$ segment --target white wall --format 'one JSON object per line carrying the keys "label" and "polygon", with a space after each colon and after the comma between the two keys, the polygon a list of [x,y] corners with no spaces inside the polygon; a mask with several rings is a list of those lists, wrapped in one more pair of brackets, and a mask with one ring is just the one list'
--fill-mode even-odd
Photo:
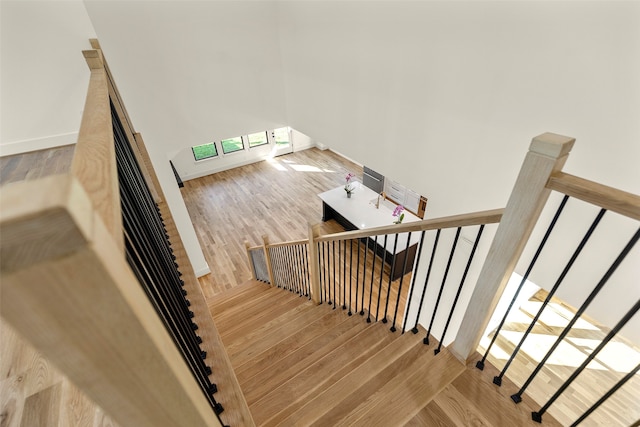
{"label": "white wall", "polygon": [[90,48],[88,39],[96,37],[91,22],[81,1],[4,1],[0,2],[0,90],[2,98],[0,114],[0,152],[2,156],[57,146],[72,144],[76,142],[89,80],[89,71],[81,51]]}
{"label": "white wall", "polygon": [[[167,160],[188,147],[249,131],[290,125],[330,148],[390,176],[429,198],[427,218],[504,206],[531,138],[545,130],[576,137],[578,141],[566,166],[568,172],[640,194],[640,121],[640,2],[490,2],[480,1],[294,2],[253,1],[169,2],[164,1],[120,2],[86,0],[85,5],[135,125],[145,138],[173,209],[185,210],[170,184]],[[81,107],[88,75],[80,55],[71,73],[56,71],[58,78],[33,92],[22,75],[48,78],[60,55],[52,55],[45,72],[27,56],[11,59],[22,44],[46,56],[49,38],[70,37],[64,48],[76,42],[77,25],[88,25],[73,3],[46,3],[72,9],[62,14],[44,3],[26,13],[29,2],[2,2],[2,143],[62,135],[77,131]],[[187,216],[176,215],[182,238],[193,232]],[[605,300],[597,317],[617,311],[617,301]],[[57,107],[60,117],[50,123],[40,117]],[[566,298],[578,306],[581,295],[574,293]],[[194,242],[187,249],[191,254],[201,250]],[[77,108],[70,104],[78,85]],[[6,67],[7,58],[22,65]],[[5,10],[14,10],[11,19],[5,18]],[[75,54],[85,46],[67,48]],[[57,85],[62,76],[74,76]],[[6,111],[15,101],[17,110]]]}
{"label": "white wall", "polygon": [[[289,125],[304,130],[332,148],[397,180],[429,198],[427,218],[504,206],[532,137],[548,131],[578,138],[565,171],[632,192],[640,194],[640,78],[640,2],[476,2],[291,2],[280,8],[284,23],[280,27]],[[636,250],[617,274],[617,296],[603,296],[587,313],[609,325],[619,318],[626,302],[640,298],[639,273],[640,258]],[[629,236],[621,227],[613,227],[599,247],[604,256],[584,258],[591,268],[574,277],[559,295],[579,307],[592,280],[588,272],[597,278]],[[565,252],[572,250],[567,230],[557,237],[562,246],[554,258],[566,262]],[[628,338],[640,343],[640,318],[624,330]],[[549,289],[554,283],[546,274],[534,274],[534,282]]]}

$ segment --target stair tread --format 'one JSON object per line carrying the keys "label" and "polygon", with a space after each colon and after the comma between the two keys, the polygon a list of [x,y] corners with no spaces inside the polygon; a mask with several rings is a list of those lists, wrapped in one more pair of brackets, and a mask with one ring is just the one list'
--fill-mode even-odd
{"label": "stair tread", "polygon": [[221,335],[223,339],[230,336],[241,336],[248,333],[264,324],[277,318],[290,310],[303,304],[308,301],[298,297],[284,298],[279,298],[272,293],[264,296],[256,305],[248,306],[247,310],[241,311],[231,317],[219,317],[214,314],[214,319],[217,319]]}
{"label": "stair tread", "polygon": [[238,304],[240,304],[245,300],[247,296],[264,292],[268,292],[270,288],[270,285],[254,280],[250,280],[239,286],[234,287],[224,292],[217,294],[208,301],[209,308],[213,311],[222,312],[234,307]]}
{"label": "stair tread", "polygon": [[316,339],[329,329],[334,328],[346,320],[343,316],[339,316],[332,312],[327,312],[315,321],[306,326],[305,333],[301,337],[300,334],[291,335],[239,365],[235,370],[238,380],[242,382],[265,369],[275,369],[277,364],[283,359],[299,349],[311,341]]}
{"label": "stair tread", "polygon": [[239,300],[224,310],[217,310],[215,307],[210,309],[211,314],[217,319],[221,330],[223,331],[235,325],[238,320],[247,319],[252,317],[253,313],[258,311],[261,304],[265,304],[265,300],[275,302],[277,298],[267,290],[256,293],[242,294],[243,301]]}
{"label": "stair tread", "polygon": [[327,331],[316,340],[311,342],[285,358],[277,368],[272,371],[263,371],[246,382],[241,383],[241,387],[245,390],[245,398],[256,401],[273,389],[286,382],[313,363],[320,359],[332,351],[337,347],[348,341],[358,334],[370,327],[370,325],[363,322],[358,324],[349,321],[345,321],[332,330]]}
{"label": "stair tread", "polygon": [[[352,406],[354,401],[358,400],[361,394],[359,389],[373,379],[382,377],[382,371],[391,367],[386,375],[390,380],[404,367],[412,363],[424,350],[420,335],[406,334],[400,336],[348,374],[320,393],[306,400],[306,404],[283,421],[282,425],[310,425],[328,412],[333,410],[341,404],[345,407]],[[333,420],[324,420],[329,423]]]}
{"label": "stair tread", "polygon": [[317,319],[318,313],[314,308],[313,302],[307,301],[305,303],[296,306],[274,319],[265,318],[263,324],[258,327],[252,327],[242,336],[236,339],[227,346],[228,353],[233,355],[237,366],[244,364],[249,360],[300,330]]}
{"label": "stair tread", "polygon": [[[464,371],[465,367],[449,352],[445,349],[435,357],[430,349],[425,352],[425,356],[420,358],[406,370],[408,374],[397,376],[373,393],[362,403],[355,408],[335,425],[385,426],[402,424],[412,418],[419,410],[433,399],[443,388]],[[388,410],[393,407],[393,411]]]}
{"label": "stair tread", "polygon": [[310,365],[286,382],[273,390],[254,403],[249,400],[254,418],[259,425],[276,425],[303,404],[303,399],[310,394],[314,394],[337,381],[397,337],[377,325],[372,326],[362,331],[351,339],[339,346],[334,347],[331,352]]}

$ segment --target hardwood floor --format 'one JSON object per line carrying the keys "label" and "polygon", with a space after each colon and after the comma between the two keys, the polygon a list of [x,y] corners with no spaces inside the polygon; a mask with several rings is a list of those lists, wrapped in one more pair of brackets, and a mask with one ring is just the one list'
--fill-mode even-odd
{"label": "hardwood floor", "polygon": [[[605,349],[567,389],[549,409],[549,413],[564,425],[569,425],[576,420],[611,387],[640,362],[640,350],[631,343],[620,337],[615,337]],[[610,330],[585,316],[579,321],[527,389],[529,398],[539,403],[538,408],[546,403],[555,391],[574,371],[601,341]],[[506,373],[517,384],[523,384],[565,326],[574,316],[576,309],[553,297],[550,303]],[[634,376],[630,381],[579,425],[584,426],[595,426],[610,425],[629,426],[640,421],[640,374]],[[509,317],[497,339],[487,360],[501,370],[547,295],[546,291],[541,290]],[[483,354],[495,331],[480,342]]]}
{"label": "hardwood floor", "polygon": [[[366,323],[358,316],[348,316],[345,311],[332,309],[328,304],[316,306],[306,299],[256,281],[250,281],[211,301],[210,307],[256,423],[261,426],[372,426],[433,425],[456,426],[478,425],[493,426],[538,425],[529,419],[531,409],[527,404],[516,406],[503,394],[514,390],[515,386],[507,381],[501,390],[496,390],[485,377],[489,374],[466,368],[445,349],[436,356],[433,351],[437,344],[434,339],[428,347],[422,343],[423,331],[417,335],[392,333],[381,323]],[[545,425],[557,425],[550,416]]]}
{"label": "hardwood floor", "polygon": [[252,276],[243,242],[248,241],[252,246],[263,244],[262,235],[268,235],[271,242],[278,242],[308,238],[308,225],[321,222],[322,212],[321,202],[317,194],[344,184],[344,178],[348,171],[362,177],[362,168],[329,151],[323,151],[314,148],[302,151],[196,179],[187,181],[181,191],[212,274],[199,278],[206,298],[243,283]]}
{"label": "hardwood floor", "polygon": [[[343,184],[346,172],[361,173],[361,168],[331,152],[311,149],[252,165],[187,182],[182,191],[208,261],[213,271],[211,275],[201,278],[200,282],[210,302],[216,302],[216,296],[245,282],[250,275],[244,244],[245,239],[253,245],[261,244],[263,234],[268,234],[271,243],[307,238],[307,222],[318,223],[321,217],[321,204],[315,194]],[[635,385],[621,390],[609,400],[619,413],[635,413],[628,408],[638,405]],[[576,419],[580,413],[575,404],[570,402],[550,409],[550,414],[555,414],[567,424]],[[246,364],[246,360],[236,371],[240,382],[255,374],[256,367]],[[538,384],[534,381],[529,392],[538,398],[538,407],[545,402],[549,392],[537,391]],[[333,221],[321,224],[325,232],[330,233],[340,231],[340,226]],[[595,383],[585,388],[594,389],[601,395],[608,389],[598,386],[603,379],[594,377]],[[500,394],[505,387],[499,388],[492,385],[492,375],[485,379],[487,384],[477,387],[489,390],[495,388]],[[584,423],[595,426],[600,422],[611,422],[616,416],[609,418],[605,415],[600,421]],[[445,401],[443,397],[430,405],[444,408]],[[492,361],[501,367],[504,362],[504,356],[500,355]],[[585,398],[579,394],[568,394],[568,401]],[[508,396],[517,391],[517,387],[505,396],[506,404],[514,406]],[[561,384],[560,377],[556,373],[551,377],[554,384]],[[438,417],[440,425],[455,425],[454,420],[443,421]],[[410,283],[409,274],[405,278],[405,291]],[[374,286],[374,307],[378,289]],[[405,303],[402,294],[400,314]],[[520,376],[516,375],[516,381],[524,381]],[[254,181],[257,191],[251,191]],[[533,363],[525,360],[525,366]],[[621,421],[617,425],[628,425]],[[514,366],[514,372],[521,370]],[[547,388],[542,384],[540,390]],[[375,318],[375,307],[372,312]],[[523,326],[511,325],[515,328]],[[300,172],[304,170],[315,172]]]}

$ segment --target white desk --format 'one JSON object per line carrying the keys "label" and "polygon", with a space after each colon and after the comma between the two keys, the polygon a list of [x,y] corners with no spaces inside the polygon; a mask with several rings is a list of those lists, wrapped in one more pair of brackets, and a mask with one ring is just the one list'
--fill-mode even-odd
{"label": "white desk", "polygon": [[[379,195],[359,182],[355,182],[351,198],[348,198],[343,185],[318,195],[323,202],[323,221],[334,219],[348,230],[363,229],[381,226],[392,225],[396,218],[391,215],[396,205],[387,200],[380,199],[379,209],[374,206]],[[399,233],[396,242],[395,235],[389,235],[385,246],[383,236],[378,237],[377,248],[380,256],[384,256],[388,263],[393,266],[395,253],[394,280],[402,275],[403,265],[406,251],[408,257],[407,262],[407,272],[412,270],[417,244],[420,239],[420,233],[412,233],[408,246],[407,241],[409,233]],[[420,221],[420,218],[405,210],[403,223],[409,222]],[[386,253],[382,254],[380,249],[384,249]]]}

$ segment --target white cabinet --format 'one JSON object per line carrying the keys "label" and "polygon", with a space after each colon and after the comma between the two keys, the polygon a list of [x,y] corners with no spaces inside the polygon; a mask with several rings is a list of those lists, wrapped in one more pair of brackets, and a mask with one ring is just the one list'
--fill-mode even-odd
{"label": "white cabinet", "polygon": [[419,194],[411,190],[407,189],[405,194],[404,203],[403,202],[404,207],[412,212],[417,213],[419,209],[420,198]]}
{"label": "white cabinet", "polygon": [[401,204],[408,210],[418,215],[422,218],[419,213],[421,212],[424,216],[424,205],[422,211],[420,207],[421,201],[421,195],[399,183],[385,176],[385,181],[384,190],[387,197],[397,204]]}
{"label": "white cabinet", "polygon": [[406,189],[403,185],[397,182],[385,177],[385,192],[388,198],[392,199],[395,202],[399,204],[403,204],[405,199]]}

